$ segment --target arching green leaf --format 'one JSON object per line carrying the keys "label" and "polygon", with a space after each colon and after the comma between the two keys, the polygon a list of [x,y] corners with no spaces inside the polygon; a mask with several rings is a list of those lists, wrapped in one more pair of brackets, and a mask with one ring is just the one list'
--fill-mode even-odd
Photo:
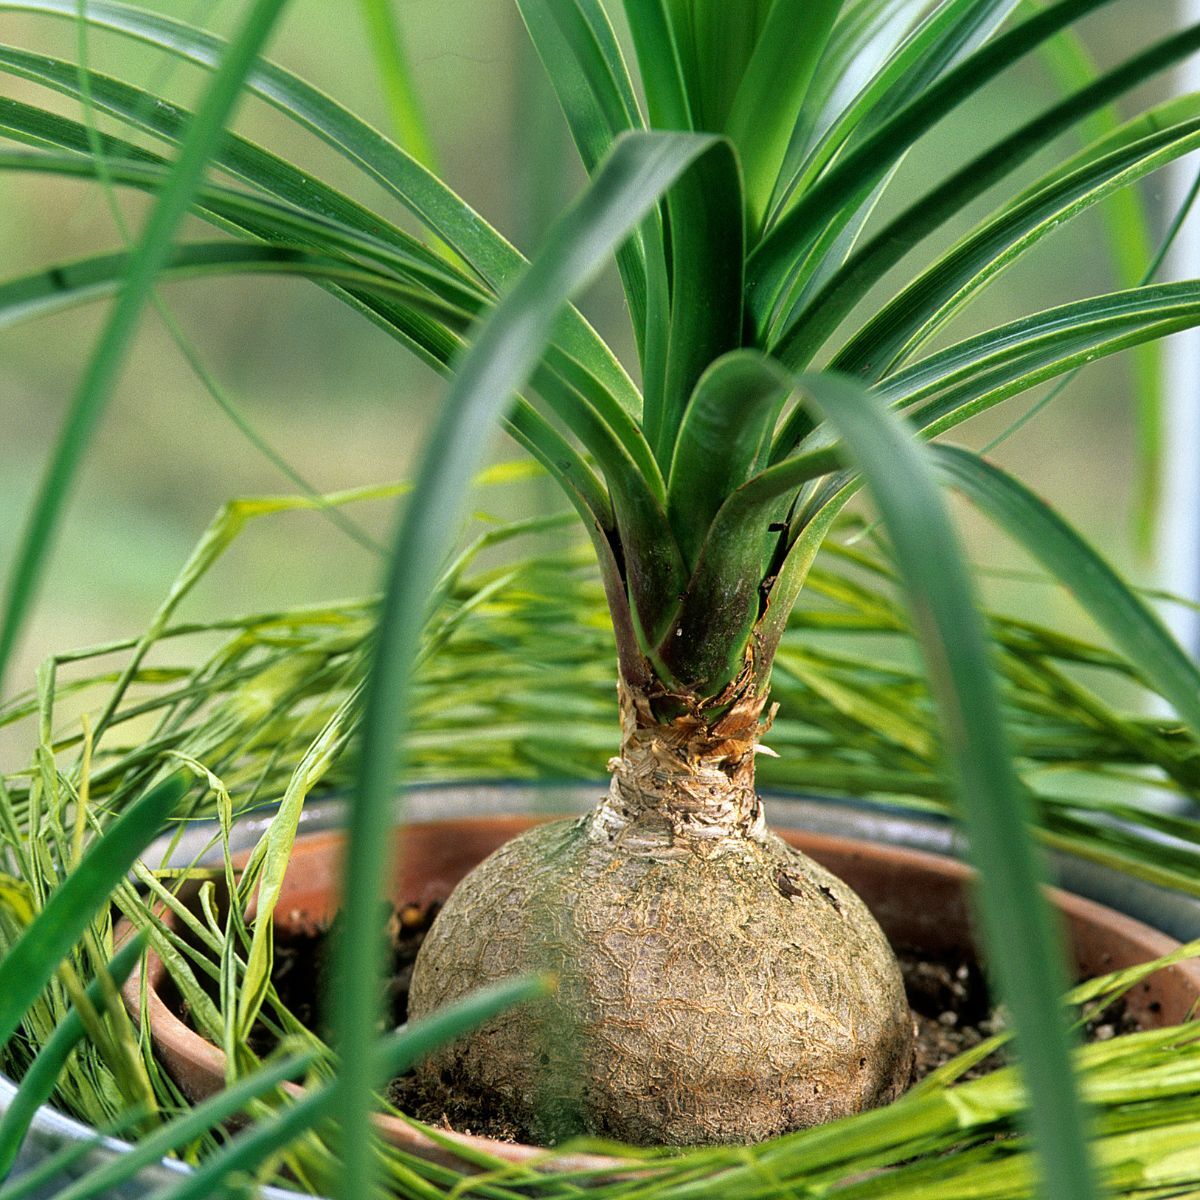
{"label": "arching green leaf", "polygon": [[[526,260],[505,239],[448,187],[387,138],[325,94],[273,63],[261,61],[246,80],[246,90],[268,102],[291,120],[315,134],[400,201],[432,231],[465,260],[490,287],[498,290],[520,270]],[[224,47],[222,39],[177,20],[107,0],[88,0],[85,17],[90,25],[126,35],[209,69],[219,61]],[[571,310],[564,320],[563,348],[588,366],[630,412],[638,412],[641,398],[629,377],[606,346],[581,316]],[[77,0],[0,0],[0,11],[25,11],[74,20],[78,18]]]}
{"label": "arching green leaf", "polygon": [[944,255],[887,303],[836,356],[835,368],[876,380],[889,374],[999,274],[1061,224],[1146,175],[1170,163],[1200,146],[1200,117],[1153,134],[1086,164],[1074,173],[1056,177],[1019,204],[1008,206]]}
{"label": "arching green leaf", "polygon": [[980,509],[1041,563],[1051,575],[1060,580],[1162,697],[1169,701],[1194,733],[1200,730],[1200,672],[1151,609],[1063,519],[1016,479],[965,449],[941,445],[933,449],[939,470]]}
{"label": "arching green leaf", "polygon": [[[950,0],[923,14],[926,4],[861,0],[839,22],[814,82],[814,105],[801,113],[772,203],[771,224],[793,201],[809,190],[836,155],[856,146],[885,120],[993,34],[1014,7],[1015,0]],[[829,216],[819,237],[790,265],[785,294],[781,288],[780,308],[802,302],[817,280],[825,278],[840,266],[846,250],[866,221],[878,194],[904,157],[902,153],[879,181],[866,185]],[[916,28],[909,30],[912,22],[923,16]]]}
{"label": "arching green leaf", "polygon": [[1152,285],[1061,306],[977,335],[922,360],[888,378],[879,385],[880,394],[900,406],[919,406],[913,417],[931,437],[1044,380],[1055,377],[1079,365],[1151,339],[1192,327],[1200,320],[1200,282],[1186,281],[1175,284]]}
{"label": "arching green leaf", "polygon": [[955,530],[934,483],[932,465],[909,431],[861,384],[835,375],[807,375],[799,381],[822,408],[863,477],[892,544],[932,689],[941,713],[942,748],[973,859],[980,870],[979,901],[990,957],[1017,1032],[1020,1068],[1031,1102],[1029,1122],[1037,1143],[1041,1188],[1055,1198],[1089,1200],[1096,1195],[1084,1121],[1068,1052],[1066,1020],[1058,999],[1065,987],[1060,941],[1053,926],[1028,830],[1031,822],[1027,799],[1014,771],[980,616]]}
{"label": "arching green leaf", "polygon": [[[213,154],[212,163],[244,182],[317,217],[327,218],[392,245],[445,271],[458,271],[414,237],[317,178],[229,130]],[[84,79],[92,107],[117,119],[127,128],[140,130],[174,146],[185,133],[193,113],[161,97],[95,71],[82,72],[75,64],[0,44],[0,70],[51,89],[82,103]],[[28,114],[41,113],[42,133],[56,145],[90,154],[90,143],[83,125],[4,97],[4,104],[0,109],[12,122],[20,118],[24,129],[34,118]],[[114,157],[166,161],[129,143],[97,131],[101,146],[118,150]],[[463,274],[463,280],[486,291],[486,286]]]}
{"label": "arching green leaf", "polygon": [[809,189],[775,225],[752,254],[747,270],[748,304],[761,343],[767,340],[781,293],[788,287],[793,264],[802,259],[821,235],[827,221],[835,219],[855,197],[863,200],[916,140],[976,91],[1055,33],[1112,0],[1060,0],[1050,8],[990,42],[938,79],[882,124]]}
{"label": "arching green leaf", "polygon": [[807,364],[875,283],[912,248],[962,208],[1064,130],[1152,75],[1200,48],[1200,23],[1163,39],[1032,120],[971,161],[902,213],[859,250],[800,312],[785,313],[772,343],[781,360],[798,368]]}
{"label": "arching green leaf", "polygon": [[52,456],[44,472],[10,570],[0,624],[0,685],[33,596],[78,466],[106,404],[159,268],[168,255],[175,231],[188,210],[212,152],[250,72],[281,11],[284,0],[256,0],[232,42],[228,46],[181,145],[179,157],[157,201],[130,264],[124,285],[75,395]]}
{"label": "arching green leaf", "polygon": [[340,1112],[342,1128],[350,1133],[342,1142],[344,1195],[364,1195],[371,1185],[373,1151],[366,1130],[374,1081],[374,1037],[382,947],[376,914],[395,802],[397,736],[406,729],[412,664],[418,650],[426,605],[459,522],[466,487],[484,459],[493,427],[516,391],[524,387],[548,344],[560,313],[573,294],[590,280],[664,193],[701,154],[728,152],[716,139],[684,134],[632,134],[619,141],[584,195],[554,227],[533,263],[491,313],[460,363],[421,462],[392,555],[366,692],[359,774],[351,810],[349,849],[344,871],[355,883],[347,892],[335,974],[340,989],[333,998],[341,1059]]}

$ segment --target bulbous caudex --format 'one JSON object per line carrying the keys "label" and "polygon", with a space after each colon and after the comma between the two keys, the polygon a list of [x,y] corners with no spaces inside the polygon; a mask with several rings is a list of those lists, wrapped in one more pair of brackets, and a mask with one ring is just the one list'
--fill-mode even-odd
{"label": "bulbous caudex", "polygon": [[540,1140],[583,1131],[641,1144],[747,1143],[872,1107],[896,1097],[910,1078],[913,1030],[899,969],[885,938],[862,902],[845,884],[768,831],[754,785],[754,753],[765,726],[765,697],[750,688],[713,719],[697,708],[663,724],[646,695],[621,684],[623,738],[608,794],[587,817],[539,826],[501,847],[460,883],[433,924],[415,965],[409,1015],[418,1018],[480,987],[526,971],[553,971],[561,983],[554,998],[505,1014],[434,1055],[419,1068],[429,1077],[488,1094],[488,1107]]}

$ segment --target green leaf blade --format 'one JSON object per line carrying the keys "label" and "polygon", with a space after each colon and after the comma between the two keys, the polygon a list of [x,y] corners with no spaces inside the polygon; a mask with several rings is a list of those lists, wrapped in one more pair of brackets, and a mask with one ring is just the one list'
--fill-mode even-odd
{"label": "green leaf blade", "polygon": [[672,19],[671,0],[625,0],[624,7],[633,39],[645,94],[651,128],[671,130],[690,130],[696,127],[690,96],[693,72],[690,37],[681,45],[681,32]]}
{"label": "green leaf blade", "polygon": [[[747,206],[752,230],[759,230],[776,186],[791,134],[844,0],[775,0],[742,76],[724,128],[737,149],[743,171]],[[721,7],[740,14],[740,6],[725,3]],[[726,52],[722,46],[718,59]]]}
{"label": "green leaf blade", "polygon": [[1200,145],[1200,122],[1200,117],[1158,132],[1081,167],[1077,172],[1062,177],[1056,170],[1043,187],[1035,188],[1024,202],[1005,208],[936,262],[883,307],[836,356],[835,369],[877,380],[891,372],[991,281],[1065,221],[1110,198],[1134,182],[1171,163]]}
{"label": "green leaf blade", "polygon": [[1022,1075],[1028,1089],[1042,1188],[1058,1200],[1095,1200],[1096,1191],[1084,1117],[1074,1083],[1065,1018],[1060,1002],[1066,981],[1060,940],[1053,926],[1028,831],[1031,818],[1024,793],[1014,771],[984,633],[957,536],[937,489],[928,460],[911,434],[860,384],[838,375],[806,375],[800,380],[837,430],[848,453],[861,470],[891,540],[941,717],[944,755],[980,877],[979,898],[990,957],[1016,1028]]}
{"label": "green leaf blade", "polygon": [[[246,90],[271,104],[290,120],[313,133],[391,194],[461,257],[491,289],[499,289],[521,271],[525,258],[470,206],[414,158],[339,103],[276,64],[262,60],[246,79]],[[173,18],[105,0],[89,0],[85,16],[89,24],[145,43],[210,70],[221,60],[226,45],[221,39]],[[641,402],[637,389],[609,349],[577,311],[569,309],[561,335],[563,348],[588,366],[631,413],[637,413]],[[78,17],[76,0],[0,0],[0,11],[25,11],[74,20]]]}
{"label": "green leaf blade", "polygon": [[915,141],[982,86],[1061,29],[1112,0],[1062,0],[989,43],[941,77],[886,120],[811,187],[777,223],[755,249],[748,267],[748,299],[760,346],[778,341],[772,330],[777,302],[789,285],[792,266],[816,242],[826,222],[842,211],[855,196],[866,197]]}
{"label": "green leaf blade", "polygon": [[[50,1100],[66,1062],[86,1031],[77,1009],[73,1007],[65,1019],[43,1044],[21,1081],[9,1107],[0,1118],[0,1180],[5,1179],[11,1170],[26,1134],[39,1108]],[[114,989],[121,989],[145,950],[145,938],[139,935],[132,938],[121,947],[108,965],[107,972]],[[85,990],[86,999],[95,1007],[103,1007],[105,989],[100,979],[90,982]]]}
{"label": "green leaf blade", "polygon": [[531,375],[545,351],[561,309],[696,158],[721,147],[715,139],[685,134],[631,134],[619,142],[583,197],[554,227],[540,253],[484,324],[455,373],[450,391],[426,448],[391,561],[367,687],[359,775],[351,812],[343,932],[339,940],[335,1021],[342,1060],[343,1194],[356,1197],[366,1192],[373,1174],[370,1140],[361,1136],[369,1114],[377,986],[382,953],[377,907],[394,807],[396,739],[406,720],[410,690],[409,673],[418,649],[426,606],[457,525],[467,487],[486,454],[492,426]]}
{"label": "green leaf blade", "polygon": [[78,865],[49,898],[45,907],[0,962],[0,1046],[6,1043],[18,1027],[27,1010],[94,917],[146,847],[158,836],[186,790],[186,783],[178,774],[151,788],[141,800],[129,807],[87,851]]}
{"label": "green leaf blade", "polygon": [[671,247],[671,306],[666,350],[665,381],[660,408],[652,405],[652,393],[647,390],[643,425],[665,474],[669,467],[686,405],[702,373],[720,356],[739,347],[742,339],[745,214],[739,164],[730,143],[722,140],[715,143],[714,152],[698,160],[673,187],[667,197]]}
{"label": "green leaf blade", "polygon": [[1152,610],[1126,585],[1109,564],[1058,515],[1016,479],[968,451],[950,445],[933,448],[939,470],[976,505],[1057,577],[1070,591],[1131,662],[1136,664],[1163,698],[1169,702],[1194,734],[1200,734],[1200,671],[1184,653]]}
{"label": "green leaf blade", "polygon": [[[518,0],[518,6],[546,73],[555,90],[585,169],[591,174],[620,134],[644,127],[619,43],[599,0]],[[630,311],[630,319],[640,344],[645,334],[647,302],[646,252],[637,233],[618,252],[617,259]],[[662,255],[661,235],[648,237],[650,255]],[[646,222],[647,234],[657,231],[653,222]]]}
{"label": "green leaf blade", "polygon": [[808,364],[863,297],[916,244],[944,225],[949,217],[1025,161],[1034,152],[1061,133],[1153,74],[1200,48],[1200,23],[1158,42],[1016,130],[957,171],[901,214],[856,253],[802,310],[783,314],[771,344],[781,360],[797,368]]}
{"label": "green leaf blade", "polygon": [[182,144],[178,161],[154,208],[129,267],[124,286],[77,391],[51,460],[45,471],[9,574],[0,629],[0,685],[37,587],[41,572],[77,469],[100,418],[160,266],[168,257],[173,234],[185,215],[228,118],[286,0],[256,0],[216,70],[205,97]]}

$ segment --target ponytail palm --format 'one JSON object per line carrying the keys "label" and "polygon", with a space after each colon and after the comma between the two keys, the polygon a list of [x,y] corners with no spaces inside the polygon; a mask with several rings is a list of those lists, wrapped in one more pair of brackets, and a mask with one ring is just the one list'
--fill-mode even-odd
{"label": "ponytail palm", "polygon": [[[0,47],[0,70],[80,100],[124,127],[112,136],[37,106],[0,96],[0,132],[31,149],[0,151],[0,169],[96,176],[113,187],[164,192],[227,235],[167,250],[149,253],[85,259],[0,285],[0,323],[115,291],[140,262],[179,276],[247,272],[303,274],[452,378],[394,553],[364,717],[363,769],[355,811],[340,1003],[346,1119],[361,1117],[371,1081],[375,905],[399,719],[425,607],[495,420],[544,466],[577,511],[597,553],[616,638],[624,733],[609,795],[586,823],[537,835],[451,904],[414,983],[414,1005],[437,1005],[519,960],[560,968],[561,1001],[490,1026],[437,1062],[497,1087],[523,1116],[642,1140],[741,1140],[854,1110],[896,1094],[907,1072],[907,1027],[893,962],[856,900],[768,835],[754,788],[754,757],[769,723],[772,658],[821,540],[865,481],[896,550],[945,720],[945,756],[984,876],[983,910],[1000,982],[1026,1044],[1026,1071],[1051,1194],[1087,1195],[1088,1177],[1056,1000],[1062,980],[1023,829],[1024,801],[1011,772],[970,591],[920,443],[1094,359],[1200,323],[1200,283],[1145,284],[1041,312],[933,350],[933,337],[1056,227],[1200,146],[1200,104],[1178,100],[1117,127],[1010,199],[880,304],[863,305],[897,263],[1036,153],[1200,46],[1200,27],[1187,28],[1140,51],[1004,135],[885,223],[871,221],[906,153],[951,111],[1027,55],[1056,47],[1085,16],[1117,0],[1018,5],[1009,0],[624,0],[635,61],[628,60],[602,0],[517,0],[591,180],[532,264],[415,157],[279,66],[259,64],[244,87],[328,144],[403,204],[428,232],[425,241],[236,134],[208,152],[232,184],[181,180],[161,146],[190,145],[191,114],[126,82],[12,47]],[[224,60],[221,40],[173,19],[105,0],[87,3],[85,21],[211,69]],[[628,304],[638,362],[623,365],[569,301],[614,257]],[[671,1041],[643,1022],[639,1004],[661,1001],[668,961],[702,982],[672,1014],[715,1011]],[[981,460],[957,451],[943,469],[985,507],[999,494]],[[41,559],[29,541],[5,617],[9,643]],[[521,929],[486,924],[503,881],[520,881]],[[0,0],[0,10],[76,18],[77,0]],[[716,920],[740,928],[720,945],[746,961],[699,963]],[[30,528],[46,533],[66,488],[50,489]],[[703,990],[708,979],[734,979],[742,1006]],[[368,1169],[368,1150],[347,1141],[349,1179]],[[1045,526],[1004,512],[1009,528],[1036,541]],[[761,1052],[765,1070],[736,1079],[736,1066]],[[614,950],[620,912],[638,927]],[[676,941],[657,958],[645,948],[662,933]],[[488,950],[507,941],[514,955],[499,962]],[[84,396],[98,413],[103,386]]]}

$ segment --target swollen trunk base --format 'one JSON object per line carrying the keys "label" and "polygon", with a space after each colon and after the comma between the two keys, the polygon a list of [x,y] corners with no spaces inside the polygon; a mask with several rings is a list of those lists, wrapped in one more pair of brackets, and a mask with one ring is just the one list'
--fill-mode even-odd
{"label": "swollen trunk base", "polygon": [[410,1017],[420,1017],[486,984],[529,971],[553,971],[561,981],[556,997],[495,1019],[429,1059],[421,1070],[488,1096],[488,1107],[536,1137],[554,1138],[583,1131],[646,1145],[752,1142],[882,1104],[898,1095],[910,1077],[912,1024],[898,967],[885,938],[859,898],[842,882],[766,830],[753,788],[753,756],[762,702],[736,707],[712,725],[694,714],[659,726],[635,698],[624,692],[625,738],[608,797],[586,818],[537,827],[502,847],[459,883],[425,940],[411,980]]}

